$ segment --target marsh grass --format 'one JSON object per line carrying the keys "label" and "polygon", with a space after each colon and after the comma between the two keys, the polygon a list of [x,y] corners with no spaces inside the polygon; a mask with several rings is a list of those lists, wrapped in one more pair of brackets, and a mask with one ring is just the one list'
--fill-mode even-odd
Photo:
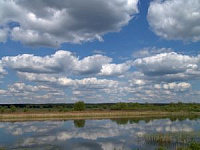
{"label": "marsh grass", "polygon": [[18,112],[12,113],[8,113],[0,114],[0,121],[10,121],[29,120],[54,120],[73,119],[97,119],[124,118],[131,118],[129,117],[136,118],[140,118],[144,117],[148,118],[155,117],[172,117],[176,118],[178,115],[179,117],[183,116],[185,117],[194,116],[190,118],[192,118],[195,116],[200,116],[200,115],[198,112],[194,113],[182,112],[175,112],[177,113],[171,112],[165,112],[149,111],[145,111],[141,112],[137,111],[86,111],[78,112],[80,111],[62,112],[50,112],[48,111],[47,113],[35,112],[29,112],[23,113],[25,112],[16,113]]}
{"label": "marsh grass", "polygon": [[[174,147],[175,150],[196,150],[195,148],[195,147],[199,148],[198,150],[200,150],[200,145],[199,146],[200,141],[196,141],[194,140],[199,139],[200,135],[200,132],[172,132],[168,133],[162,133],[146,134],[142,136],[139,140],[144,140],[146,144],[152,145],[150,144],[157,145],[159,150],[163,150],[172,147],[170,146]],[[190,149],[191,148],[193,149]]]}

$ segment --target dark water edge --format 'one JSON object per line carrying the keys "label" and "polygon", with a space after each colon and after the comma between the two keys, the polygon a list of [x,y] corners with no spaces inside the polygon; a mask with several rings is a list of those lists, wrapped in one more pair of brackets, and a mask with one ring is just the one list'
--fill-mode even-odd
{"label": "dark water edge", "polygon": [[7,149],[23,150],[27,149],[48,150],[60,150],[64,149],[75,150],[135,150],[147,150],[166,149],[173,150],[181,147],[190,150],[188,147],[195,146],[198,148],[200,141],[200,118],[197,116],[191,116],[187,117],[163,117],[159,118],[155,117],[149,118],[119,118],[95,120],[86,120],[82,119],[78,120],[56,121],[39,121],[17,122],[0,122],[0,150]]}

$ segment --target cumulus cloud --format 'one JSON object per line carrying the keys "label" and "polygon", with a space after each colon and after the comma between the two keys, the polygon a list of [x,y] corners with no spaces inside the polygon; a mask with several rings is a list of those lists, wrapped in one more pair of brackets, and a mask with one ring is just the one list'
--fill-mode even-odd
{"label": "cumulus cloud", "polygon": [[[67,99],[71,102],[77,101],[81,99],[82,99],[86,102],[97,102],[104,101],[108,95],[107,90],[117,89],[120,83],[116,80],[100,79],[94,77],[88,78],[76,79],[68,78],[64,76],[54,76],[46,74],[42,74],[26,73],[19,72],[18,74],[19,78],[33,83],[40,86],[37,86],[35,90],[40,90],[38,91],[32,92],[28,91],[29,87],[24,86],[24,88],[22,89],[15,85],[11,85],[9,88],[9,92],[10,90],[13,96],[14,95],[16,100],[16,96],[23,96],[21,95],[28,97],[29,100],[33,98],[33,97],[40,101],[41,100],[45,100],[49,101],[56,102],[55,98],[60,102],[66,102],[66,98]],[[43,87],[51,87],[53,89],[58,89],[58,91],[52,91],[49,89]],[[40,91],[45,91],[45,94],[41,94]],[[34,96],[30,95],[30,93],[34,93]],[[30,86],[34,89],[35,87],[35,86]],[[13,88],[15,89],[11,91],[12,87]],[[20,84],[23,88],[23,83],[22,85]],[[45,86],[41,87],[41,85]],[[27,100],[22,99],[25,101]]]}
{"label": "cumulus cloud", "polygon": [[147,82],[147,81],[139,79],[134,78],[134,79],[129,81],[131,87],[132,86],[142,86],[146,84]]}
{"label": "cumulus cloud", "polygon": [[0,42],[6,42],[8,35],[8,29],[1,29],[0,27]]}
{"label": "cumulus cloud", "polygon": [[[134,15],[138,13],[138,0],[113,0],[109,1],[105,0],[97,1],[99,0],[87,0],[83,1],[71,0],[62,0],[58,2],[51,0],[32,1],[26,0],[2,0],[0,3],[0,18],[1,22],[0,25],[4,27],[4,28],[8,28],[8,24],[12,22],[17,24],[10,29],[10,38],[14,40],[19,41],[27,45],[34,46],[45,46],[56,47],[65,42],[76,43],[80,43],[86,41],[90,41],[96,39],[102,41],[102,36],[109,32],[116,32],[120,31],[123,26],[127,25]],[[4,35],[1,41],[5,41],[5,37]]]}
{"label": "cumulus cloud", "polygon": [[9,89],[8,87],[9,92],[14,93],[31,92],[29,93],[34,92],[39,92],[43,91],[47,92],[56,93],[58,92],[58,90],[46,85],[28,85],[22,82],[17,82],[11,85],[9,85]]}
{"label": "cumulus cloud", "polygon": [[[66,100],[66,96],[64,92],[61,89],[52,87],[51,86],[39,84],[35,85],[30,84],[29,86],[28,84],[21,82],[16,82],[16,83],[8,85],[8,86],[7,90],[0,90],[1,98],[3,95],[4,99],[0,102],[1,103],[41,103],[45,103],[45,101],[51,102],[55,102],[54,103],[58,100],[60,102],[64,100]],[[5,98],[6,96],[8,99]]]}
{"label": "cumulus cloud", "polygon": [[26,85],[25,83],[16,83],[14,84],[9,87],[9,91],[15,93],[20,93],[26,91],[31,92],[35,92],[40,90],[39,87],[30,85]]}
{"label": "cumulus cloud", "polygon": [[117,75],[115,76],[123,74],[128,71],[131,67],[131,62],[127,61],[126,63],[118,64],[107,64],[103,65],[101,70],[99,74],[99,75],[104,76],[112,76]]}
{"label": "cumulus cloud", "polygon": [[191,84],[189,83],[183,82],[177,83],[173,82],[171,83],[159,84],[155,84],[154,87],[155,89],[159,89],[170,90],[181,92],[188,90],[191,88]]}
{"label": "cumulus cloud", "polygon": [[57,51],[56,53],[50,56],[43,57],[39,56],[35,56],[31,54],[25,54],[11,57],[9,56],[3,57],[2,60],[3,64],[8,67],[17,71],[23,72],[42,73],[57,73],[64,72],[66,68],[66,70],[70,70],[72,66],[76,63],[73,61],[78,61],[76,57],[71,54],[73,53],[66,51]]}
{"label": "cumulus cloud", "polygon": [[174,51],[170,48],[161,48],[151,47],[147,47],[145,48],[144,48],[140,50],[138,50],[132,53],[132,56],[134,59],[147,57],[162,53],[167,53],[172,52]]}
{"label": "cumulus cloud", "polygon": [[2,77],[7,74],[7,71],[5,70],[1,60],[0,61],[0,78],[4,78]]}
{"label": "cumulus cloud", "polygon": [[[129,60],[116,65],[111,58],[100,54],[88,56],[81,58],[72,54],[71,52],[62,50],[58,51],[54,54],[45,56],[37,56],[26,54],[15,56],[2,57],[1,64],[3,72],[8,70],[8,74],[16,71],[17,75],[16,83],[8,85],[7,89],[5,88],[0,91],[0,97],[9,98],[9,102],[17,99],[18,103],[23,102],[31,102],[36,103],[35,98],[38,103],[45,102],[66,102],[66,98],[71,102],[79,100],[85,100],[85,102],[107,102],[108,98],[110,102],[117,102],[121,101],[126,102],[170,102],[175,102],[180,100],[185,101],[194,90],[192,88],[192,80],[200,80],[200,55],[192,56],[180,54],[171,51],[171,49],[164,48],[158,49],[150,47],[148,57],[143,56],[135,60]],[[193,95],[192,102],[197,101],[197,96]]]}
{"label": "cumulus cloud", "polygon": [[88,89],[95,88],[105,88],[112,87],[112,88],[117,86],[118,82],[114,80],[101,79],[93,78],[95,77],[89,78],[77,79],[73,79],[65,77],[56,77],[49,75],[43,74],[25,73],[18,73],[18,75],[26,79],[27,80],[37,82],[45,82],[51,84],[53,84],[59,86],[71,87],[80,88],[90,88]]}
{"label": "cumulus cloud", "polygon": [[134,62],[134,66],[143,73],[147,76],[154,78],[155,77],[159,77],[163,79],[182,80],[195,79],[199,79],[200,71],[200,57],[199,55],[195,56],[190,56],[186,55],[178,54],[174,52],[169,52],[171,53],[163,53],[148,57],[136,59]]}
{"label": "cumulus cloud", "polygon": [[62,73],[70,75],[70,74],[79,75],[95,75],[95,74],[108,76],[124,74],[122,73],[126,72],[130,67],[130,63],[116,64],[109,64],[112,62],[112,58],[106,56],[100,55],[99,54],[85,57],[83,59],[79,59],[78,57],[73,55],[72,53],[68,51],[64,51],[60,50],[55,53],[55,54],[42,57],[40,56],[35,56],[31,54],[26,54],[10,57],[11,56],[3,57],[2,59],[2,63],[6,66],[19,72],[36,73],[43,73],[49,74],[49,73],[53,74],[57,73],[58,74]]}
{"label": "cumulus cloud", "polygon": [[200,1],[198,0],[155,0],[150,3],[150,5],[148,11],[148,15],[147,17],[149,24],[154,32],[159,36],[163,38],[168,39],[196,41],[200,41]]}
{"label": "cumulus cloud", "polygon": [[78,74],[93,74],[97,73],[101,71],[103,65],[110,63],[112,60],[113,59],[106,56],[98,55],[92,55],[94,56],[89,56],[84,58],[81,60],[77,62],[76,63],[75,67],[74,68],[74,72]]}
{"label": "cumulus cloud", "polygon": [[163,88],[166,89],[178,91],[183,91],[187,90],[191,88],[191,84],[189,83],[184,82],[180,83],[173,83],[175,82],[171,83],[165,84],[164,83]]}

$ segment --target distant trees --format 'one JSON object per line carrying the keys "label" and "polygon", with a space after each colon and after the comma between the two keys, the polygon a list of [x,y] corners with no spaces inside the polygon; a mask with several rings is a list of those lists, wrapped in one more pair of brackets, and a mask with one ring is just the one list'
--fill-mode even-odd
{"label": "distant trees", "polygon": [[4,113],[6,108],[2,106],[0,106],[0,112],[3,113]]}
{"label": "distant trees", "polygon": [[176,112],[181,111],[200,112],[200,104],[198,103],[180,103],[182,102],[176,103],[162,104],[142,103],[144,104],[136,103],[128,103],[122,102],[116,103],[90,104],[86,104],[82,101],[79,101],[74,104],[25,104],[14,104],[8,105],[10,104],[5,104],[0,105],[0,113],[17,112],[33,112],[37,111],[42,112],[59,112],[78,111],[84,111],[85,109],[90,110],[96,110],[100,111],[107,110],[120,110],[118,111],[124,110],[143,111],[163,111]]}
{"label": "distant trees", "polygon": [[119,102],[121,103],[117,103],[112,106],[111,107],[112,110],[126,110],[128,108],[128,104],[126,103],[125,103]]}
{"label": "distant trees", "polygon": [[79,101],[75,103],[74,106],[74,110],[77,111],[84,111],[85,109],[85,103],[83,101]]}
{"label": "distant trees", "polygon": [[10,106],[11,112],[16,112],[16,107],[13,105]]}

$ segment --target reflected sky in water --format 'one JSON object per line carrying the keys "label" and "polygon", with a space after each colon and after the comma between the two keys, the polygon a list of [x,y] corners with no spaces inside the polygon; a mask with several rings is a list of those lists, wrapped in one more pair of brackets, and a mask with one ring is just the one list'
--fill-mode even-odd
{"label": "reflected sky in water", "polygon": [[30,149],[53,150],[57,149],[60,150],[64,149],[75,150],[117,150],[122,149],[126,150],[137,149],[155,149],[156,145],[147,143],[140,139],[145,135],[157,133],[197,133],[196,139],[199,140],[200,124],[200,119],[192,119],[194,120],[186,119],[173,119],[166,118],[162,119],[153,119],[143,120],[127,119],[85,120],[54,121],[44,121],[22,122],[0,122],[0,147],[7,149]]}

